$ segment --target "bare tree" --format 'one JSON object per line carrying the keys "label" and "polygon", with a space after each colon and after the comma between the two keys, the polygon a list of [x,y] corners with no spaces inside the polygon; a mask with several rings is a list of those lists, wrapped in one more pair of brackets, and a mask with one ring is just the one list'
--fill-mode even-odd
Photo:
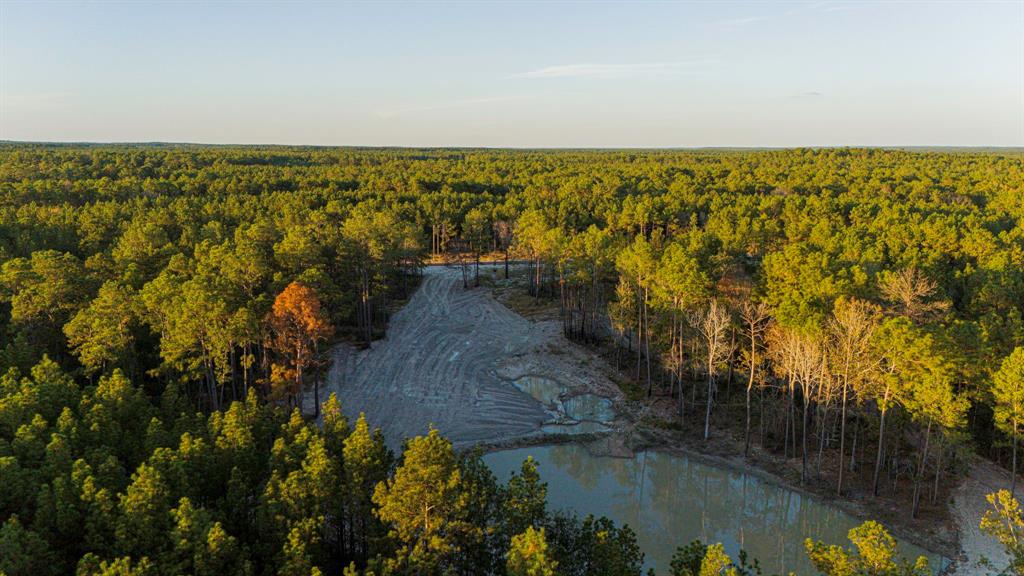
{"label": "bare tree", "polygon": [[749,456],[750,442],[751,410],[751,395],[756,379],[757,373],[762,362],[760,350],[764,345],[765,336],[770,322],[770,307],[763,301],[756,303],[745,299],[741,309],[741,318],[746,328],[745,335],[748,339],[747,360],[749,374],[746,391],[745,447],[744,452],[745,457]]}
{"label": "bare tree", "polygon": [[509,254],[512,243],[513,235],[513,228],[511,224],[508,220],[497,220],[493,222],[493,233],[495,248],[502,251],[504,255],[504,276],[506,280],[509,278]]}
{"label": "bare tree", "polygon": [[724,306],[719,304],[717,299],[712,299],[708,305],[690,314],[690,322],[703,341],[706,365],[707,385],[707,392],[704,437],[705,441],[709,438],[710,430],[710,417],[714,399],[716,378],[723,363],[727,361],[731,353],[728,337],[730,318]]}
{"label": "bare tree", "polygon": [[946,300],[936,299],[938,288],[936,283],[913,266],[888,275],[881,281],[880,286],[884,299],[894,308],[896,312],[907,317],[918,324],[934,319],[947,311],[950,306],[950,302]]}
{"label": "bare tree", "polygon": [[806,330],[777,326],[770,331],[769,342],[771,353],[775,360],[773,364],[777,372],[786,377],[788,386],[789,400],[787,419],[787,440],[790,428],[788,422],[792,421],[793,442],[795,456],[796,432],[795,417],[790,417],[795,411],[795,389],[799,387],[802,398],[802,464],[801,481],[806,483],[807,473],[809,408],[816,395],[821,382],[827,377],[827,372],[824,368],[824,359],[823,348],[818,335]]}
{"label": "bare tree", "polygon": [[447,242],[446,263],[450,265],[458,265],[462,276],[463,289],[468,289],[470,285],[470,279],[473,260],[473,253],[469,242],[461,238],[453,238]]}
{"label": "bare tree", "polygon": [[881,360],[872,353],[870,342],[879,322],[881,311],[877,305],[860,300],[852,299],[837,301],[833,314],[828,322],[828,352],[833,372],[837,375],[841,401],[840,428],[840,448],[837,484],[837,494],[842,494],[848,399],[851,389],[856,392],[862,388],[864,383],[878,367]]}
{"label": "bare tree", "polygon": [[828,422],[830,412],[840,393],[840,379],[831,371],[827,356],[827,350],[822,351],[822,360],[819,365],[819,374],[814,402],[817,415],[815,420],[818,444],[816,459],[816,477],[820,479],[823,454],[826,443],[829,438],[829,429]]}

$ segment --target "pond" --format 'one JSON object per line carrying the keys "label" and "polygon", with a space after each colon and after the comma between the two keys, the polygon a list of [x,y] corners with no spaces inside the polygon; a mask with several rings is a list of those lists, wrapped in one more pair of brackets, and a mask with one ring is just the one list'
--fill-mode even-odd
{"label": "pond", "polygon": [[[861,523],[858,519],[814,498],[781,487],[750,474],[707,465],[690,458],[651,451],[641,452],[629,459],[593,456],[581,445],[563,444],[501,451],[485,455],[484,460],[500,481],[505,482],[513,470],[517,471],[528,454],[537,461],[542,479],[548,483],[549,508],[608,517],[620,525],[627,524],[636,532],[639,545],[645,554],[645,568],[654,568],[660,574],[666,574],[675,548],[697,539],[710,543],[721,542],[734,559],[741,548],[759,560],[766,574],[795,572],[802,575],[815,573],[804,552],[804,539],[809,536],[833,544],[849,545],[846,535],[849,529]],[[906,557],[929,556],[933,570],[944,567],[947,561],[916,546],[901,542],[898,550]]]}
{"label": "pond", "polygon": [[586,393],[571,395],[566,386],[557,380],[541,376],[529,375],[517,379],[511,382],[518,390],[530,396],[542,405],[551,417],[550,421],[542,425],[541,432],[548,434],[582,434],[609,431],[607,424],[616,418],[616,414],[610,399],[597,395]]}
{"label": "pond", "polygon": [[557,409],[560,395],[564,392],[564,387],[560,383],[553,379],[540,376],[529,375],[521,377],[513,381],[513,385],[521,391],[529,395],[543,405],[547,409],[553,411]]}

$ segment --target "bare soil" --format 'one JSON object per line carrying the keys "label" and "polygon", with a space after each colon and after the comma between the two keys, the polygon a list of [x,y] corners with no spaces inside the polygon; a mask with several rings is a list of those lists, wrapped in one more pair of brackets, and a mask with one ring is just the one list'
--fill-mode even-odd
{"label": "bare soil", "polygon": [[[1009,564],[1009,557],[994,538],[981,533],[978,526],[981,518],[990,507],[986,499],[987,495],[1010,487],[1010,476],[1007,471],[986,460],[979,458],[971,466],[967,477],[954,492],[952,510],[958,529],[962,555],[953,576],[973,576],[987,573],[986,569],[978,565],[983,559],[987,559],[994,566],[1001,569]],[[1024,495],[1024,490],[1017,489],[1014,495],[1020,501]]]}
{"label": "bare soil", "polygon": [[[480,444],[501,445],[546,434],[544,426],[558,421],[558,415],[515,385],[514,381],[525,376],[555,381],[564,388],[563,395],[594,394],[617,401],[622,394],[593,361],[590,353],[563,338],[557,321],[531,322],[496,301],[488,288],[463,289],[459,267],[427,266],[421,285],[405,306],[391,318],[387,336],[364,351],[345,344],[336,345],[323,395],[336,392],[348,417],[353,418],[364,411],[371,426],[381,427],[390,446],[397,449],[405,438],[425,434],[433,425],[459,448]],[[480,273],[492,276],[504,270],[502,265],[484,265]]]}

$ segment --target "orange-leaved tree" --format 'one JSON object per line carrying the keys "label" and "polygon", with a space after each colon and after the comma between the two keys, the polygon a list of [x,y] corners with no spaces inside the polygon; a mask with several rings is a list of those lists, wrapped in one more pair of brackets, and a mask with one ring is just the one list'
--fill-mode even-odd
{"label": "orange-leaved tree", "polygon": [[[280,357],[284,364],[272,367],[271,396],[279,398],[286,396],[289,400],[297,399],[300,405],[304,372],[317,365],[318,344],[332,335],[334,330],[315,290],[299,282],[291,282],[276,298],[268,319],[271,330],[270,346]],[[319,417],[319,378],[315,381],[316,410]]]}

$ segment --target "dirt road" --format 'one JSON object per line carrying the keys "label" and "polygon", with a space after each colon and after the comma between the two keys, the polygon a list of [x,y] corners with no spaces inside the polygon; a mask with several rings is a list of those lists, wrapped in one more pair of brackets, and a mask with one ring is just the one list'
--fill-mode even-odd
{"label": "dirt road", "polygon": [[556,322],[530,322],[494,300],[488,289],[463,289],[460,270],[438,266],[426,267],[421,287],[392,319],[385,339],[375,342],[369,350],[357,351],[345,344],[335,347],[325,395],[335,391],[350,419],[364,411],[371,426],[383,428],[388,444],[397,449],[403,438],[424,434],[432,424],[458,447],[481,443],[501,443],[539,434],[543,426],[559,420],[561,415],[517,387],[514,382],[524,376],[557,382],[564,396],[593,391],[611,399],[617,394],[617,388],[592,366],[593,358],[563,338]]}
{"label": "dirt road", "polygon": [[[1003,489],[1009,489],[1010,479],[1007,472],[989,461],[979,458],[972,464],[968,475],[954,493],[953,514],[958,526],[961,550],[966,558],[959,562],[953,576],[974,576],[989,573],[977,564],[983,558],[989,560],[997,569],[1008,566],[1009,558],[1000,545],[993,537],[980,533],[979,522],[990,506],[986,500],[987,495]],[[1015,495],[1019,501],[1024,499],[1024,490],[1018,488]]]}

